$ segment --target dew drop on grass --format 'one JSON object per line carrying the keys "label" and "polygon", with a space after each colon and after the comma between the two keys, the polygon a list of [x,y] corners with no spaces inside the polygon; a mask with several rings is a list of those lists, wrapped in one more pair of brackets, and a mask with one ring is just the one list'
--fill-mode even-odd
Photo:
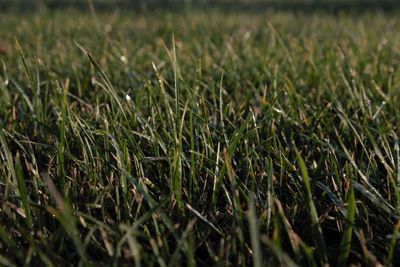
{"label": "dew drop on grass", "polygon": [[113,27],[109,24],[107,24],[104,29],[106,33],[107,33],[111,32],[112,28]]}

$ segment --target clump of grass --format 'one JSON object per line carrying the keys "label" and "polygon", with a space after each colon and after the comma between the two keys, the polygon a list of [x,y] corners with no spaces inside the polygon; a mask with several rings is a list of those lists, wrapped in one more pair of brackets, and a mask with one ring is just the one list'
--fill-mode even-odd
{"label": "clump of grass", "polygon": [[262,14],[228,14],[220,12],[158,13],[132,16],[126,13],[97,13],[96,17],[82,12],[43,12],[32,14],[0,14],[2,42],[15,49],[0,55],[0,178],[0,264],[14,266],[44,264],[48,266],[91,265],[156,265],[165,266],[188,265],[233,265],[238,266],[295,265],[399,264],[399,122],[400,46],[399,21],[395,14],[360,14],[357,18],[345,13],[336,17],[326,13],[296,14],[282,12]]}

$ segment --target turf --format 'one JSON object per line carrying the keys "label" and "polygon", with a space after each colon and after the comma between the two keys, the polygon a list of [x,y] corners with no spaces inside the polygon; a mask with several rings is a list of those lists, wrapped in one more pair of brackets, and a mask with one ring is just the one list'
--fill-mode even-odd
{"label": "turf", "polygon": [[11,266],[211,266],[262,266],[269,265],[296,266],[400,264],[399,238],[400,178],[399,124],[400,118],[400,22],[396,13],[369,12],[332,14],[325,12],[255,12],[189,11],[145,13],[115,12],[43,11],[33,13],[4,13],[0,15],[0,126],[0,264]]}

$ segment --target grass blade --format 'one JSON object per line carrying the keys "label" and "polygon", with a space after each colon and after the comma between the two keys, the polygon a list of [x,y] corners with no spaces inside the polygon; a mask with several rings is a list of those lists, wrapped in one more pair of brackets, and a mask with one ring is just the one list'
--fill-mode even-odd
{"label": "grass blade", "polygon": [[351,247],[353,228],[356,212],[356,207],[355,196],[353,186],[351,186],[348,194],[347,209],[346,224],[343,236],[341,243],[341,249],[339,257],[338,264],[339,267],[346,266],[348,261],[349,256]]}
{"label": "grass blade", "polygon": [[298,162],[301,172],[303,179],[306,192],[306,199],[309,211],[309,215],[311,220],[311,226],[313,237],[317,246],[316,251],[321,265],[327,264],[328,260],[326,247],[321,227],[319,223],[318,215],[315,206],[314,202],[312,198],[312,194],[310,182],[310,179],[305,163],[303,159],[298,151],[296,151]]}
{"label": "grass blade", "polygon": [[249,225],[250,234],[252,251],[253,265],[255,267],[259,267],[263,266],[262,261],[263,263],[262,258],[260,241],[259,237],[260,235],[259,228],[259,224],[257,218],[256,209],[254,203],[254,197],[252,193],[251,192],[248,201],[249,210],[247,213],[247,217]]}

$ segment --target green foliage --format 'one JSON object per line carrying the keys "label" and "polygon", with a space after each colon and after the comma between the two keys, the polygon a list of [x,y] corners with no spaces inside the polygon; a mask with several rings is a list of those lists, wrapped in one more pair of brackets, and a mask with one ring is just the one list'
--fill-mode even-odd
{"label": "green foliage", "polygon": [[0,19],[0,200],[0,264],[12,266],[132,266],[208,266],[212,265],[255,266],[273,265],[294,266],[399,264],[400,152],[399,148],[400,94],[400,22],[396,14],[372,13],[348,14],[272,12],[237,13],[192,11],[137,14],[125,12],[85,12],[73,10],[57,12],[43,10],[37,13],[1,13]]}

